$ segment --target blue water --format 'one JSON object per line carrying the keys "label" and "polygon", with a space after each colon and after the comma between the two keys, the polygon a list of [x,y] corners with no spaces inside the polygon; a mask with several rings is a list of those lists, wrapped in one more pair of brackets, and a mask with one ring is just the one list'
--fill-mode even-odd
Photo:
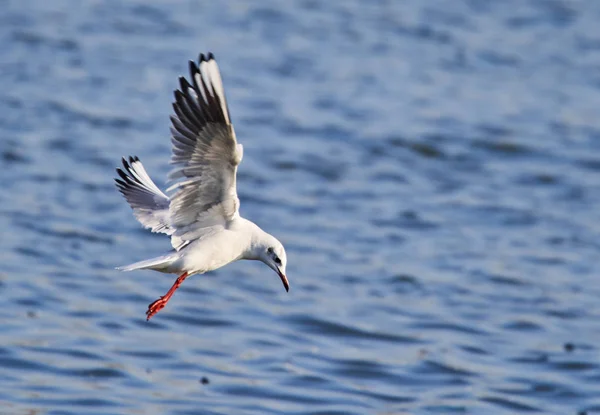
{"label": "blue water", "polygon": [[[600,413],[600,16],[600,3],[593,1],[343,1],[249,2],[32,0],[0,2],[0,297],[0,413],[25,415],[110,414],[589,414]],[[171,248],[165,236],[150,234],[139,226],[112,181],[121,156],[138,155],[161,187],[169,167],[169,117],[177,77],[187,72],[187,60],[211,50],[219,60],[238,138],[246,148],[238,179],[241,213],[281,239],[287,247],[291,292],[285,293],[277,276],[261,263],[243,262],[186,281],[163,311],[146,323],[145,308],[171,286],[175,277],[152,272],[118,273],[114,267],[161,254]]]}

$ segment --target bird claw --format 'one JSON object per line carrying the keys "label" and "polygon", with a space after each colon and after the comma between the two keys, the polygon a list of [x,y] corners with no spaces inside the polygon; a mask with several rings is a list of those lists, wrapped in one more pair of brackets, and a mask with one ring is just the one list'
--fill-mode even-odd
{"label": "bird claw", "polygon": [[166,301],[164,301],[164,296],[161,296],[161,297],[152,303],[148,306],[148,310],[146,311],[147,321],[166,306]]}
{"label": "bird claw", "polygon": [[157,313],[163,309],[174,293],[179,287],[184,280],[188,277],[188,273],[184,272],[183,274],[179,276],[173,285],[166,294],[162,296],[158,299],[149,305],[146,313],[147,321]]}

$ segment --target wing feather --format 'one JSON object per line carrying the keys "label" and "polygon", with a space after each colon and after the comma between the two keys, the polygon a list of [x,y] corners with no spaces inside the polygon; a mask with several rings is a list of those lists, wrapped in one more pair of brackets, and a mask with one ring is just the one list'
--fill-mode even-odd
{"label": "wing feather", "polygon": [[169,211],[170,224],[175,230],[173,237],[177,239],[177,244],[182,244],[214,231],[220,227],[225,228],[229,222],[238,216],[239,202],[236,189],[236,178],[237,166],[242,160],[242,146],[237,143],[235,133],[231,123],[219,69],[213,55],[209,53],[207,58],[201,53],[198,64],[190,62],[190,81],[180,77],[180,89],[175,91],[174,113],[171,117],[172,151],[171,163],[176,167],[169,173],[169,179],[176,181],[169,189],[175,191],[170,200]]}
{"label": "wing feather", "polygon": [[134,215],[143,226],[150,229],[153,232],[165,233],[170,235],[174,232],[169,223],[169,199],[154,183],[147,173],[138,157],[129,157],[130,160],[122,159],[123,168],[117,168],[116,170],[121,179],[114,179],[118,189],[123,195],[133,210]]}

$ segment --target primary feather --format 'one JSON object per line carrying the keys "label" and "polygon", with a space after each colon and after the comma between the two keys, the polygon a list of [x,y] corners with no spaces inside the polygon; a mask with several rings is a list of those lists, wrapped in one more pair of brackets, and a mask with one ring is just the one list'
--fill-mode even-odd
{"label": "primary feather", "polygon": [[143,226],[149,229],[153,232],[165,233],[169,235],[173,233],[174,229],[169,226],[169,208],[170,200],[153,182],[148,175],[138,157],[129,157],[129,161],[122,159],[123,169],[119,168],[116,169],[121,179],[115,179],[118,188],[125,198],[133,210],[134,215]]}

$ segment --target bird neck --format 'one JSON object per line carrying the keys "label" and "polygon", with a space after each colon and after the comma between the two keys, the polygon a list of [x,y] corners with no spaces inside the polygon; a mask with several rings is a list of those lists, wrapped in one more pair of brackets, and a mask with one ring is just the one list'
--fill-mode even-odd
{"label": "bird neck", "polygon": [[245,228],[245,232],[249,235],[249,244],[243,255],[243,259],[256,260],[262,260],[268,246],[270,235],[262,230],[257,224],[245,219],[241,218],[244,222],[242,226]]}

